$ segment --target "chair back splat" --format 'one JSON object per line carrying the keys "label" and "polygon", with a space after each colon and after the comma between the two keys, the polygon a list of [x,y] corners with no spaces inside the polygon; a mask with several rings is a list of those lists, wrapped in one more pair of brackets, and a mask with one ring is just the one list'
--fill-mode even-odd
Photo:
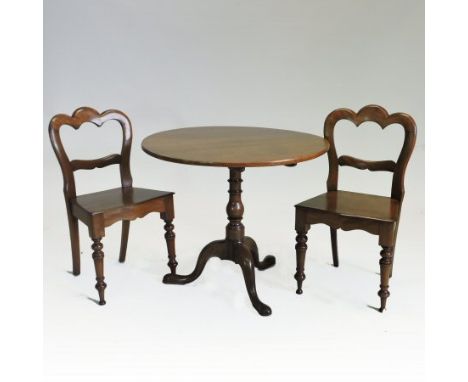
{"label": "chair back splat", "polygon": [[[393,172],[393,176],[391,193],[391,197],[402,202],[404,195],[404,181],[405,171],[416,142],[416,124],[414,120],[410,115],[403,113],[396,113],[389,115],[385,109],[377,105],[369,105],[360,109],[358,113],[346,108],[336,109],[327,116],[324,126],[324,137],[329,141],[330,147],[328,152],[329,166],[329,173],[327,181],[327,191],[337,191],[338,187],[338,166],[348,166],[363,170],[376,171],[386,171]],[[371,121],[379,124],[382,129],[392,124],[399,124],[404,128],[405,134],[403,146],[396,163],[392,160],[370,161],[345,155],[337,157],[334,136],[335,125],[342,120],[348,120],[359,126],[364,122]]]}
{"label": "chair back splat", "polygon": [[[97,168],[102,168],[110,165],[119,164],[120,170],[121,184],[123,188],[132,186],[132,178],[130,170],[130,155],[132,140],[132,129],[130,120],[123,112],[113,109],[105,111],[101,114],[94,109],[87,107],[80,107],[70,116],[63,114],[54,115],[49,124],[49,134],[52,145],[61,167],[64,181],[64,194],[67,202],[76,197],[76,190],[74,172],[78,170],[91,170]],[[121,154],[112,154],[101,158],[89,160],[70,160],[64,148],[60,134],[60,128],[64,125],[68,125],[78,130],[84,123],[89,122],[100,128],[106,121],[116,120],[122,128],[123,136]]]}

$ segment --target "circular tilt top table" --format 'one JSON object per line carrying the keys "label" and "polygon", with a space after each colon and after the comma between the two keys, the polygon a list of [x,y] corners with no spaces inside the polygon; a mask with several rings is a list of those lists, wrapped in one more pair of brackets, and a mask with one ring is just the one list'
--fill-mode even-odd
{"label": "circular tilt top table", "polygon": [[168,274],[164,276],[163,282],[169,284],[185,284],[196,280],[201,274],[208,260],[213,257],[233,261],[241,267],[251,303],[261,316],[271,315],[270,307],[261,302],[257,294],[255,282],[255,268],[262,270],[272,267],[275,263],[275,258],[270,255],[260,261],[257,245],[252,238],[244,235],[244,226],[242,222],[244,208],[241,198],[241,175],[246,167],[257,167],[282,165],[293,166],[300,162],[313,159],[327,152],[329,145],[325,139],[311,134],[270,128],[222,126],[210,126],[208,127],[190,127],[160,132],[146,137],[142,143],[142,149],[148,154],[159,159],[184,164],[208,166],[228,167],[230,172],[229,185],[229,199],[226,209],[229,222],[226,227],[226,239],[214,241],[206,245],[200,253],[194,271],[188,275]]}

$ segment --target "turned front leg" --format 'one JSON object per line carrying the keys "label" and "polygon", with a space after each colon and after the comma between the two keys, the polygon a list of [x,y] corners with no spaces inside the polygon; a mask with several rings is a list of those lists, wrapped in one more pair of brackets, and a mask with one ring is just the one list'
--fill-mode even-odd
{"label": "turned front leg", "polygon": [[92,246],[93,252],[92,257],[94,261],[96,275],[96,279],[97,283],[96,283],[95,287],[98,291],[99,297],[99,305],[105,305],[106,303],[104,296],[104,291],[107,285],[104,281],[104,269],[103,264],[104,256],[104,252],[102,251],[103,245],[101,242],[101,238],[92,238],[93,242]]}
{"label": "turned front leg", "polygon": [[307,249],[307,230],[304,228],[300,229],[296,229],[297,232],[295,250],[296,248],[296,262],[297,266],[296,268],[296,272],[294,276],[297,282],[297,287],[296,294],[302,294],[303,292],[302,288],[302,284],[306,277],[304,271],[305,256]]}
{"label": "turned front leg", "polygon": [[166,232],[164,236],[166,241],[168,252],[168,258],[169,260],[167,264],[171,270],[171,274],[176,274],[176,268],[178,264],[176,260],[175,243],[175,239],[174,226],[172,223],[173,219],[165,217],[163,217],[165,223],[164,228]]}
{"label": "turned front leg", "polygon": [[390,295],[389,288],[389,280],[392,268],[393,260],[393,247],[382,246],[382,250],[380,253],[381,258],[379,262],[380,266],[380,278],[381,280],[380,285],[380,289],[378,293],[381,300],[381,305],[379,311],[383,312],[386,306],[387,299]]}

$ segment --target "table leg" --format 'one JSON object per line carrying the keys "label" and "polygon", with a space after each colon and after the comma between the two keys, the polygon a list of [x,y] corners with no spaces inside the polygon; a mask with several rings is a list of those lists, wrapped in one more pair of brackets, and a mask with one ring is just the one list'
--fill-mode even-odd
{"label": "table leg", "polygon": [[252,304],[259,314],[263,316],[268,316],[272,314],[271,308],[259,300],[256,289],[255,276],[255,270],[254,257],[251,251],[244,244],[236,245],[237,250],[236,263],[238,263],[242,270],[248,294]]}
{"label": "table leg", "polygon": [[276,260],[274,256],[270,255],[268,255],[261,261],[260,262],[258,248],[256,242],[251,237],[245,236],[244,239],[244,243],[248,248],[252,254],[254,262],[254,265],[257,269],[262,270],[268,269],[276,264]]}
{"label": "table leg", "polygon": [[217,257],[223,260],[231,260],[240,266],[242,270],[248,294],[252,304],[261,316],[267,316],[271,314],[271,308],[261,302],[257,294],[255,280],[255,268],[262,270],[272,267],[275,263],[275,258],[270,255],[265,257],[264,261],[260,261],[257,245],[253,239],[244,235],[244,227],[242,223],[244,208],[241,197],[242,190],[241,185],[242,180],[241,175],[245,168],[230,168],[229,189],[229,201],[226,208],[229,222],[226,227],[226,239],[214,241],[205,246],[198,258],[194,271],[188,275],[166,274],[162,281],[167,284],[184,284],[189,283],[197,279],[201,274],[208,260],[213,257]]}
{"label": "table leg", "polygon": [[217,257],[221,259],[228,259],[226,256],[227,253],[226,248],[226,242],[223,240],[218,240],[210,243],[205,246],[199,255],[195,268],[189,275],[166,274],[163,279],[163,283],[170,284],[186,284],[196,280],[201,274],[205,266],[209,259],[213,257]]}

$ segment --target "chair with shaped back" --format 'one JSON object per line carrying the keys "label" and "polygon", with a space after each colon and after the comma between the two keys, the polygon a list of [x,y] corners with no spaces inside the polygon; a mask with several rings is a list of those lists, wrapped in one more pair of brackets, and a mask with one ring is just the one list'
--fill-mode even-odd
{"label": "chair with shaped back", "polygon": [[[329,168],[329,173],[327,181],[327,192],[302,202],[296,205],[295,228],[297,233],[296,242],[296,257],[297,265],[295,277],[297,281],[297,294],[302,294],[302,284],[305,278],[304,269],[305,256],[307,248],[307,233],[311,225],[321,223],[330,226],[333,260],[333,266],[338,267],[339,263],[337,241],[337,229],[341,228],[345,231],[359,229],[378,236],[379,244],[382,248],[380,262],[380,289],[378,293],[381,301],[379,311],[383,312],[386,306],[386,301],[390,294],[389,289],[389,279],[392,275],[393,259],[402,204],[405,192],[404,185],[405,170],[415,145],[416,137],[416,123],[410,115],[402,113],[396,113],[389,115],[385,109],[377,105],[369,105],[364,107],[357,113],[349,109],[343,108],[335,110],[327,116],[324,126],[324,135],[331,145],[328,152]],[[377,122],[383,130],[387,125],[398,124],[404,128],[404,142],[397,161],[388,160],[378,161],[369,161],[345,155],[338,157],[336,150],[334,138],[334,127],[340,120],[348,120],[358,126],[367,121]],[[389,197],[344,191],[338,190],[338,166],[350,166],[356,169],[374,171],[388,171],[393,173],[391,193]]]}
{"label": "chair with shaped back", "polygon": [[[138,188],[133,188],[130,167],[130,155],[132,139],[132,129],[130,120],[123,112],[116,110],[108,110],[100,113],[90,107],[81,107],[74,111],[72,115],[59,114],[54,116],[49,123],[49,134],[53,149],[58,159],[62,171],[64,184],[63,188],[68,218],[73,264],[73,272],[75,276],[80,274],[80,251],[78,219],[87,225],[92,242],[92,249],[97,281],[96,288],[99,294],[99,305],[105,305],[104,293],[105,289],[103,259],[104,257],[102,239],[105,235],[105,228],[118,221],[122,221],[122,229],[119,262],[125,262],[130,221],[144,216],[151,212],[159,212],[161,217],[165,222],[164,227],[171,273],[175,274],[177,265],[175,250],[175,240],[174,227],[172,223],[174,217],[173,192],[169,192]],[[99,127],[109,121],[116,121],[120,124],[123,134],[121,154],[112,154],[95,160],[70,160],[63,146],[60,134],[60,130],[63,125],[68,125],[78,130],[82,124],[89,122]],[[103,191],[76,196],[76,192],[74,172],[80,170],[89,170],[119,164],[121,181],[121,187]]]}

